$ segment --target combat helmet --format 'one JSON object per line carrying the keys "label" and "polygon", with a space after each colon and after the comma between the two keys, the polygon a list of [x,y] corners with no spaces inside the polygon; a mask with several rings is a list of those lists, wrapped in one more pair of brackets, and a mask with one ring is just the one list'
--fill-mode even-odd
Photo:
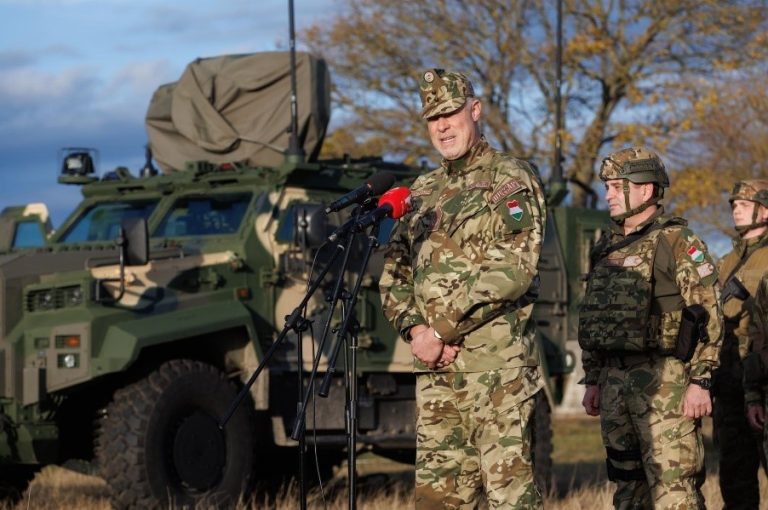
{"label": "combat helmet", "polygon": [[759,206],[753,207],[752,219],[751,223],[746,225],[734,226],[738,233],[742,235],[747,232],[755,228],[759,228],[764,226],[768,226],[768,221],[758,222],[758,214],[761,206],[768,209],[768,179],[751,179],[737,181],[729,197],[729,203],[733,204],[735,200],[743,200],[753,202]]}
{"label": "combat helmet", "polygon": [[[618,223],[622,223],[625,219],[643,211],[652,205],[657,204],[663,197],[664,189],[670,186],[669,179],[663,162],[657,154],[643,147],[631,147],[613,153],[603,159],[599,175],[602,181],[622,179],[625,202],[626,212],[610,218]],[[637,184],[656,183],[654,196],[647,201],[632,210],[629,203],[629,182]]]}

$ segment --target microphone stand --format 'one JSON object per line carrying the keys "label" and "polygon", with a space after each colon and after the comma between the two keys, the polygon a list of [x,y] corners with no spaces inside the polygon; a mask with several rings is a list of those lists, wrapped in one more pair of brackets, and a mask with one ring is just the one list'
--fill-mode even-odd
{"label": "microphone stand", "polygon": [[[355,236],[345,233],[346,239],[346,245],[337,244],[337,252],[341,250],[345,251],[335,286],[331,295],[328,299],[331,303],[329,311],[318,346],[317,353],[313,361],[313,365],[309,378],[308,390],[304,395],[303,401],[300,407],[294,422],[293,429],[290,437],[296,441],[299,437],[304,426],[309,395],[312,393],[313,383],[317,376],[318,368],[335,310],[340,297],[343,284],[344,274],[348,265],[352,244]],[[330,267],[330,263],[326,267]]]}
{"label": "microphone stand", "polygon": [[357,480],[356,465],[357,455],[356,448],[357,442],[358,412],[358,396],[357,355],[359,346],[358,339],[359,323],[356,318],[355,309],[360,288],[371,255],[374,249],[379,246],[378,238],[380,223],[376,222],[368,236],[368,242],[353,290],[346,296],[346,301],[342,303],[343,319],[328,364],[328,369],[318,392],[319,396],[327,398],[332,378],[336,372],[336,364],[341,345],[346,343],[347,331],[350,335],[350,342],[348,346],[349,356],[345,356],[346,384],[345,425],[347,436],[348,460],[349,510],[356,510],[356,486]]}
{"label": "microphone stand", "polygon": [[[299,379],[297,407],[297,412],[303,415],[302,411],[306,406],[306,399],[303,392],[302,332],[306,330],[310,322],[302,316],[305,308],[310,298],[316,291],[333,264],[345,247],[337,244],[336,249],[326,265],[307,291],[301,302],[286,319],[285,325],[275,341],[264,355],[257,368],[232,402],[219,424],[220,430],[224,430],[226,425],[268,362],[274,354],[290,330],[296,331],[298,335],[297,356]],[[291,437],[299,442],[299,464],[300,470],[299,477],[300,487],[301,509],[306,510],[306,490],[304,476],[304,457],[305,453],[303,427],[301,431],[295,429]],[[349,247],[347,247],[345,261],[348,257]]]}

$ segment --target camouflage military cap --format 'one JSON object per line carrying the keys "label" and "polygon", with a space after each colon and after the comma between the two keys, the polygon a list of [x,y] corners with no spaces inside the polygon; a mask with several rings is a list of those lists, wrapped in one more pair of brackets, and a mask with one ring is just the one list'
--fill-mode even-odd
{"label": "camouflage military cap", "polygon": [[600,178],[604,181],[615,179],[627,179],[631,182],[638,184],[647,183],[655,183],[664,188],[669,187],[669,180],[663,163],[657,154],[643,147],[632,147],[615,152],[603,159],[600,171]]}
{"label": "camouflage military cap", "polygon": [[737,182],[734,187],[729,198],[729,202],[732,202],[736,200],[745,200],[755,202],[765,207],[768,207],[768,179],[753,179],[751,180],[745,180]]}
{"label": "camouflage military cap", "polygon": [[453,112],[461,108],[466,102],[466,98],[474,96],[473,86],[466,76],[460,73],[448,72],[442,69],[429,69],[420,76],[420,93],[422,104],[421,116],[425,119]]}

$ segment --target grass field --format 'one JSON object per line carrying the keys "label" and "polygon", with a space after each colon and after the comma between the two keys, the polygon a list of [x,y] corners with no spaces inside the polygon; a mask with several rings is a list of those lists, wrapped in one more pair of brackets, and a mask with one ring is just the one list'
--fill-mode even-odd
{"label": "grass field", "polygon": [[[596,419],[582,418],[556,418],[554,422],[554,455],[556,489],[546,499],[545,508],[555,510],[595,510],[611,508],[612,484],[606,480],[604,454],[599,435],[599,425]],[[42,470],[32,482],[23,499],[15,505],[0,506],[1,510],[39,509],[44,510],[105,510],[110,508],[105,481],[98,478],[51,466]],[[413,507],[412,493],[413,475],[411,468],[386,474],[368,474],[359,478],[357,505],[360,510],[390,510]],[[258,492],[251,506],[239,505],[239,510],[274,508],[278,510],[293,510],[299,507],[299,491],[294,483],[278,489]],[[308,497],[308,507],[314,510],[348,508],[348,496],[345,479],[337,478],[327,484],[323,495],[315,488]],[[708,478],[703,488],[709,510],[722,508],[715,470],[717,465],[711,439],[711,420],[707,419],[704,424],[707,453]],[[761,480],[762,496],[768,501],[768,483],[763,475]],[[369,473],[376,471],[369,464],[362,471]],[[341,474],[346,469],[338,469]],[[207,508],[200,504],[199,509]]]}

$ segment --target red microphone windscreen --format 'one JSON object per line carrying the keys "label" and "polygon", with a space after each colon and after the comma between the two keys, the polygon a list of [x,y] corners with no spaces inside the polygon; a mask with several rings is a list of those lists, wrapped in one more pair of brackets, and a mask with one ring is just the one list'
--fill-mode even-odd
{"label": "red microphone windscreen", "polygon": [[392,208],[392,212],[389,216],[394,219],[398,219],[411,210],[411,197],[410,190],[406,187],[395,187],[384,193],[380,198],[378,202],[378,206],[381,207],[386,204]]}

